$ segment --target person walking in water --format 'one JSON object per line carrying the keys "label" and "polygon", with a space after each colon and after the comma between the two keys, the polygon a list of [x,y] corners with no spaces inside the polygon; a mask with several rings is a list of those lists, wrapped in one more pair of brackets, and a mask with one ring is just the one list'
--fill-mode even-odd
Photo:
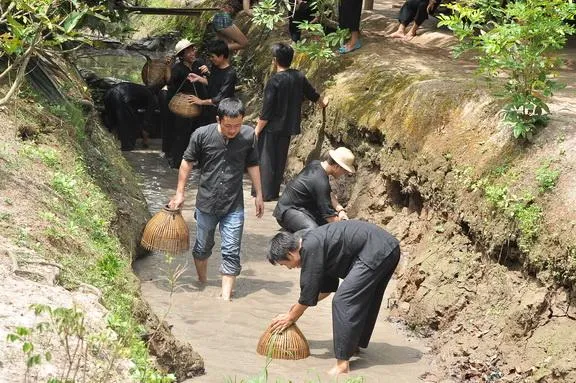
{"label": "person walking in water", "polygon": [[222,299],[231,300],[236,278],[241,272],[240,252],[244,221],[244,208],[242,183],[244,171],[247,171],[256,192],[255,205],[257,218],[263,217],[263,206],[257,152],[254,146],[255,139],[253,128],[242,124],[246,109],[238,98],[227,98],[220,101],[218,106],[216,123],[201,127],[193,133],[180,165],[176,193],[169,203],[169,208],[181,208],[185,199],[185,187],[194,164],[201,170],[195,207],[196,237],[192,252],[199,282],[207,283],[207,263],[212,251],[216,226],[219,225],[221,240],[221,252],[222,258],[219,271],[222,275]]}
{"label": "person walking in water", "polygon": [[337,179],[346,174],[351,174],[355,172],[354,163],[354,155],[350,150],[344,147],[340,147],[334,150],[330,150],[325,160],[321,162],[317,160],[311,162],[293,179],[289,182],[279,199],[273,214],[280,226],[286,230],[294,232],[304,229],[311,229],[330,222],[335,222],[348,219],[345,209],[338,201],[331,188],[329,178],[331,176]]}
{"label": "person walking in water", "polygon": [[264,201],[278,200],[280,187],[283,179],[291,136],[300,134],[301,114],[301,107],[305,98],[325,108],[327,103],[314,88],[303,73],[295,69],[290,68],[294,54],[293,48],[283,43],[277,43],[272,46],[273,64],[275,72],[268,81],[265,87],[262,110],[255,129],[258,140],[258,148],[259,152],[263,194]]}

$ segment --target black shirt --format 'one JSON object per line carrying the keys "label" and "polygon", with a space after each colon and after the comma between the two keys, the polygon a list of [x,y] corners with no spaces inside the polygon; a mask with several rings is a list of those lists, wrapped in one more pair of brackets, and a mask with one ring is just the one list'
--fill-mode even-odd
{"label": "black shirt", "polygon": [[269,80],[265,86],[264,95],[263,106],[260,119],[268,121],[266,126],[264,132],[280,134],[281,135],[295,135],[300,133],[301,113],[301,105],[305,98],[314,102],[318,101],[320,96],[309,82],[303,73],[294,69],[287,69],[287,70],[275,73]]}
{"label": "black shirt", "polygon": [[315,306],[318,300],[318,296],[321,291],[324,276],[342,278],[346,277],[354,261],[358,259],[371,269],[376,269],[399,245],[398,240],[386,231],[375,225],[367,222],[355,220],[348,220],[328,224],[303,233],[300,253],[301,259],[300,294],[299,303],[308,306]]}
{"label": "black shirt", "polygon": [[317,221],[326,223],[326,218],[338,215],[331,203],[331,188],[328,175],[321,165],[321,161],[315,160],[309,164],[292,180],[288,184],[282,194],[277,204],[273,214],[276,219],[281,220],[285,211],[291,208],[308,211],[315,217]]}
{"label": "black shirt", "polygon": [[243,175],[246,168],[259,165],[257,151],[254,145],[254,128],[243,124],[237,137],[227,141],[218,130],[218,124],[211,124],[199,128],[192,134],[189,145],[183,155],[184,160],[196,163],[200,170],[200,177],[196,203],[196,208],[207,214],[223,215],[243,207]]}
{"label": "black shirt", "polygon": [[208,80],[208,96],[216,106],[223,98],[234,97],[235,93],[235,87],[237,80],[237,75],[235,70],[231,65],[223,69],[213,66]]}
{"label": "black shirt", "polygon": [[170,100],[178,91],[186,94],[195,95],[204,100],[207,96],[206,88],[204,84],[197,82],[193,83],[187,80],[188,74],[193,73],[200,75],[202,74],[199,68],[206,64],[200,59],[196,59],[192,64],[191,69],[182,62],[175,63],[171,69],[171,76],[168,85],[168,89],[167,96]]}

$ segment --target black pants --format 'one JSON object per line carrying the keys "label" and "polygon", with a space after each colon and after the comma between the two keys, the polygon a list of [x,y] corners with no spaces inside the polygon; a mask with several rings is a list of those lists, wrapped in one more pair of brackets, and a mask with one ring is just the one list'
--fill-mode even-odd
{"label": "black pants", "polygon": [[300,210],[292,208],[285,211],[282,215],[281,219],[277,219],[278,224],[283,228],[288,231],[293,233],[305,229],[312,229],[316,228],[321,225],[326,223],[326,221],[319,223],[317,219],[313,215],[307,211]]}
{"label": "black pants", "polygon": [[349,360],[358,347],[366,348],[369,343],[378,315],[386,287],[394,272],[400,258],[400,249],[398,246],[383,262],[377,269],[371,269],[359,259],[355,260],[349,272],[340,285],[332,301],[333,336],[335,357],[340,360]]}
{"label": "black pants", "polygon": [[361,16],[362,10],[362,0],[341,0],[339,7],[339,25],[341,29],[348,29],[352,32],[358,32],[359,30]]}
{"label": "black pants", "polygon": [[281,184],[283,180],[290,142],[290,136],[277,134],[267,132],[264,128],[258,139],[259,162],[263,197],[264,201],[270,201],[278,199]]}
{"label": "black pants", "polygon": [[427,7],[428,5],[428,0],[407,0],[403,5],[400,10],[399,15],[399,21],[402,25],[407,26],[413,21],[414,21],[416,25],[421,25],[428,17]]}
{"label": "black pants", "polygon": [[179,168],[183,154],[189,144],[190,138],[192,134],[198,126],[199,121],[196,119],[184,118],[172,113],[172,117],[173,141],[171,146],[170,165],[174,168]]}

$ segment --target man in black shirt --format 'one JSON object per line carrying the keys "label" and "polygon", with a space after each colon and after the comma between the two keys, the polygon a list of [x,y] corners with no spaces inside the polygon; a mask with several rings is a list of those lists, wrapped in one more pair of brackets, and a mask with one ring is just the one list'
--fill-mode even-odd
{"label": "man in black shirt", "polygon": [[247,170],[256,193],[255,205],[257,218],[263,216],[263,208],[257,152],[254,146],[254,129],[242,124],[245,112],[242,102],[235,98],[227,98],[220,102],[218,108],[217,123],[204,126],[198,129],[193,133],[180,165],[176,193],[169,203],[170,208],[179,208],[184,204],[185,185],[195,162],[201,171],[197,195],[195,216],[197,223],[196,239],[193,249],[193,255],[199,282],[207,283],[207,263],[214,245],[215,227],[219,225],[221,236],[221,249],[222,259],[220,270],[222,277],[222,298],[230,301],[236,278],[241,271],[240,258],[240,250],[244,220],[243,188],[242,183],[244,171]]}
{"label": "man in black shirt", "polygon": [[363,221],[351,220],[329,224],[294,234],[280,231],[270,242],[268,260],[273,264],[279,264],[288,268],[301,268],[300,283],[301,291],[299,300],[287,313],[277,316],[273,321],[273,330],[280,331],[297,321],[307,308],[316,305],[321,298],[323,280],[326,276],[343,279],[332,301],[333,336],[336,365],[328,372],[333,375],[349,372],[349,359],[360,347],[364,348],[368,346],[376,321],[386,287],[400,259],[399,241],[380,227]]}
{"label": "man in black shirt", "polygon": [[225,98],[234,97],[237,80],[237,75],[235,70],[231,65],[229,59],[229,49],[227,43],[221,40],[215,40],[209,44],[208,49],[209,58],[213,65],[210,69],[208,78],[192,73],[188,76],[191,82],[199,82],[207,85],[208,98],[204,99],[197,97],[191,97],[194,103],[206,106],[203,110],[204,118],[205,123],[214,123],[216,120],[216,115],[217,107],[220,101]]}
{"label": "man in black shirt", "polygon": [[348,173],[354,173],[354,156],[350,150],[341,146],[334,150],[330,150],[325,161],[321,162],[316,160],[307,165],[286,187],[279,200],[273,214],[280,226],[292,233],[304,229],[311,229],[330,222],[335,222],[348,219],[347,215],[343,207],[338,202],[336,197],[332,192],[329,180],[329,176],[336,178]]}
{"label": "man in black shirt", "polygon": [[270,78],[265,87],[262,111],[256,127],[256,134],[258,138],[263,195],[265,202],[278,199],[280,187],[283,178],[291,136],[300,134],[301,108],[304,98],[317,103],[323,108],[327,105],[307,79],[304,74],[297,70],[290,68],[294,53],[291,47],[282,43],[277,43],[272,46],[273,62],[276,73]]}

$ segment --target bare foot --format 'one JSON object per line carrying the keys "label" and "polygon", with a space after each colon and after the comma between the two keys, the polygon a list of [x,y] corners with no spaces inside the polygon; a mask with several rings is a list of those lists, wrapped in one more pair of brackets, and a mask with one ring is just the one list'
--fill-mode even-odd
{"label": "bare foot", "polygon": [[342,374],[346,374],[350,372],[349,367],[349,361],[347,360],[337,360],[336,364],[333,368],[328,371],[329,376],[337,376]]}
{"label": "bare foot", "polygon": [[405,37],[405,34],[399,31],[397,31],[389,35],[388,36],[388,37],[397,38],[401,38]]}
{"label": "bare foot", "polygon": [[416,35],[417,34],[412,34],[410,33],[406,35],[401,39],[404,41],[411,41]]}

